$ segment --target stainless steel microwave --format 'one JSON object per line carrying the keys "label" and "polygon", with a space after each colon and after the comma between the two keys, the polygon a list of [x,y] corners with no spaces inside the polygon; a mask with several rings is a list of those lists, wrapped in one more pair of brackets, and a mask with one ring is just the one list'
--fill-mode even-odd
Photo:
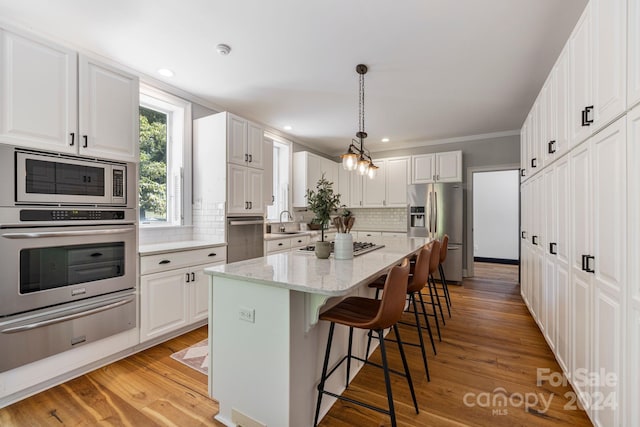
{"label": "stainless steel microwave", "polygon": [[[134,182],[135,164],[129,163],[122,163],[50,153],[31,151],[9,146],[1,146],[0,151],[0,166],[4,178],[0,184],[0,199],[2,206],[21,205],[56,205],[79,206],[85,205],[133,207],[135,196],[129,185]],[[4,176],[4,175],[13,172],[13,176]]]}

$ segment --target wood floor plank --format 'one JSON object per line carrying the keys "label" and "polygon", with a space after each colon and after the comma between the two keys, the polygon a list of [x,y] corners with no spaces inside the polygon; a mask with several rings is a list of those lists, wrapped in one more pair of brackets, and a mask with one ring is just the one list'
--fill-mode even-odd
{"label": "wood floor plank", "polygon": [[[450,426],[586,426],[591,424],[584,411],[564,408],[572,391],[569,386],[552,386],[547,382],[537,385],[537,368],[547,368],[554,372],[561,371],[537,326],[519,296],[518,266],[483,265],[476,264],[476,273],[484,276],[464,280],[462,286],[451,285],[452,315],[442,327],[442,342],[436,341],[437,357],[427,350],[431,382],[427,382],[419,348],[405,347],[421,413],[415,413],[405,378],[391,375],[399,427]],[[218,411],[218,403],[208,397],[206,376],[172,359],[171,354],[207,338],[207,327],[195,330],[0,410],[0,426],[14,427],[87,426],[99,425],[122,426],[222,426],[212,418]],[[320,423],[321,427],[390,426],[389,417],[339,400]],[[364,366],[344,394],[386,408],[387,401],[382,373],[376,367]],[[396,344],[390,343],[388,352],[390,366],[403,370]],[[415,328],[401,324],[400,333],[405,342],[418,342]],[[381,361],[378,349],[372,356],[373,361]],[[546,412],[542,399],[551,403]],[[435,335],[435,323],[432,317],[431,322]],[[407,315],[406,320],[413,321],[412,315]],[[525,407],[526,399],[530,400],[529,408]],[[537,403],[531,399],[538,395]]]}

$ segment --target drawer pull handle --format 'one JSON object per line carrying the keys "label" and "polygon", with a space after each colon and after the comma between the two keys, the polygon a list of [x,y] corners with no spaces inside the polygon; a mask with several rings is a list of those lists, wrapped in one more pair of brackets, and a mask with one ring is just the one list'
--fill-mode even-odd
{"label": "drawer pull handle", "polygon": [[190,275],[189,273],[185,273],[186,275],[186,283],[189,283],[190,281]]}
{"label": "drawer pull handle", "polygon": [[195,282],[195,274],[193,271],[191,274],[191,281],[194,282]]}
{"label": "drawer pull handle", "polygon": [[161,265],[168,264],[172,261],[165,259],[163,260],[162,260],[158,263]]}
{"label": "drawer pull handle", "polygon": [[207,255],[209,256],[207,257],[214,257],[218,255],[215,253],[211,253]]}
{"label": "drawer pull handle", "polygon": [[97,252],[90,255],[92,257],[99,257],[103,255],[102,253]]}
{"label": "drawer pull handle", "polygon": [[298,240],[297,243],[302,243],[302,240]]}
{"label": "drawer pull handle", "polygon": [[279,243],[278,246],[283,246],[283,243]]}

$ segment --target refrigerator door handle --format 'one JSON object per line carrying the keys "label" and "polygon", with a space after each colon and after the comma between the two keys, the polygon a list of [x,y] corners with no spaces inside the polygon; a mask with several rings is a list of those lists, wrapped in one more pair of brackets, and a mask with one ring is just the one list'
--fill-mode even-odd
{"label": "refrigerator door handle", "polygon": [[437,196],[437,192],[434,192],[434,204],[435,216],[434,227],[434,231],[437,235],[438,229],[437,231],[438,219],[438,213]]}

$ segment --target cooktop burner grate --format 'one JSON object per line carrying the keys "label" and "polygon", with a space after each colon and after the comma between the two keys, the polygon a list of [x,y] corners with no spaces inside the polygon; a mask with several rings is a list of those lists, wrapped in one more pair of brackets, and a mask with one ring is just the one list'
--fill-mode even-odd
{"label": "cooktop burner grate", "polygon": [[[360,255],[380,248],[384,247],[384,245],[372,243],[373,242],[353,242],[353,252],[354,256]],[[313,252],[315,249],[315,245],[308,245],[299,249],[299,250],[305,252]],[[334,243],[332,240],[331,245],[331,253],[335,252],[334,251]]]}

